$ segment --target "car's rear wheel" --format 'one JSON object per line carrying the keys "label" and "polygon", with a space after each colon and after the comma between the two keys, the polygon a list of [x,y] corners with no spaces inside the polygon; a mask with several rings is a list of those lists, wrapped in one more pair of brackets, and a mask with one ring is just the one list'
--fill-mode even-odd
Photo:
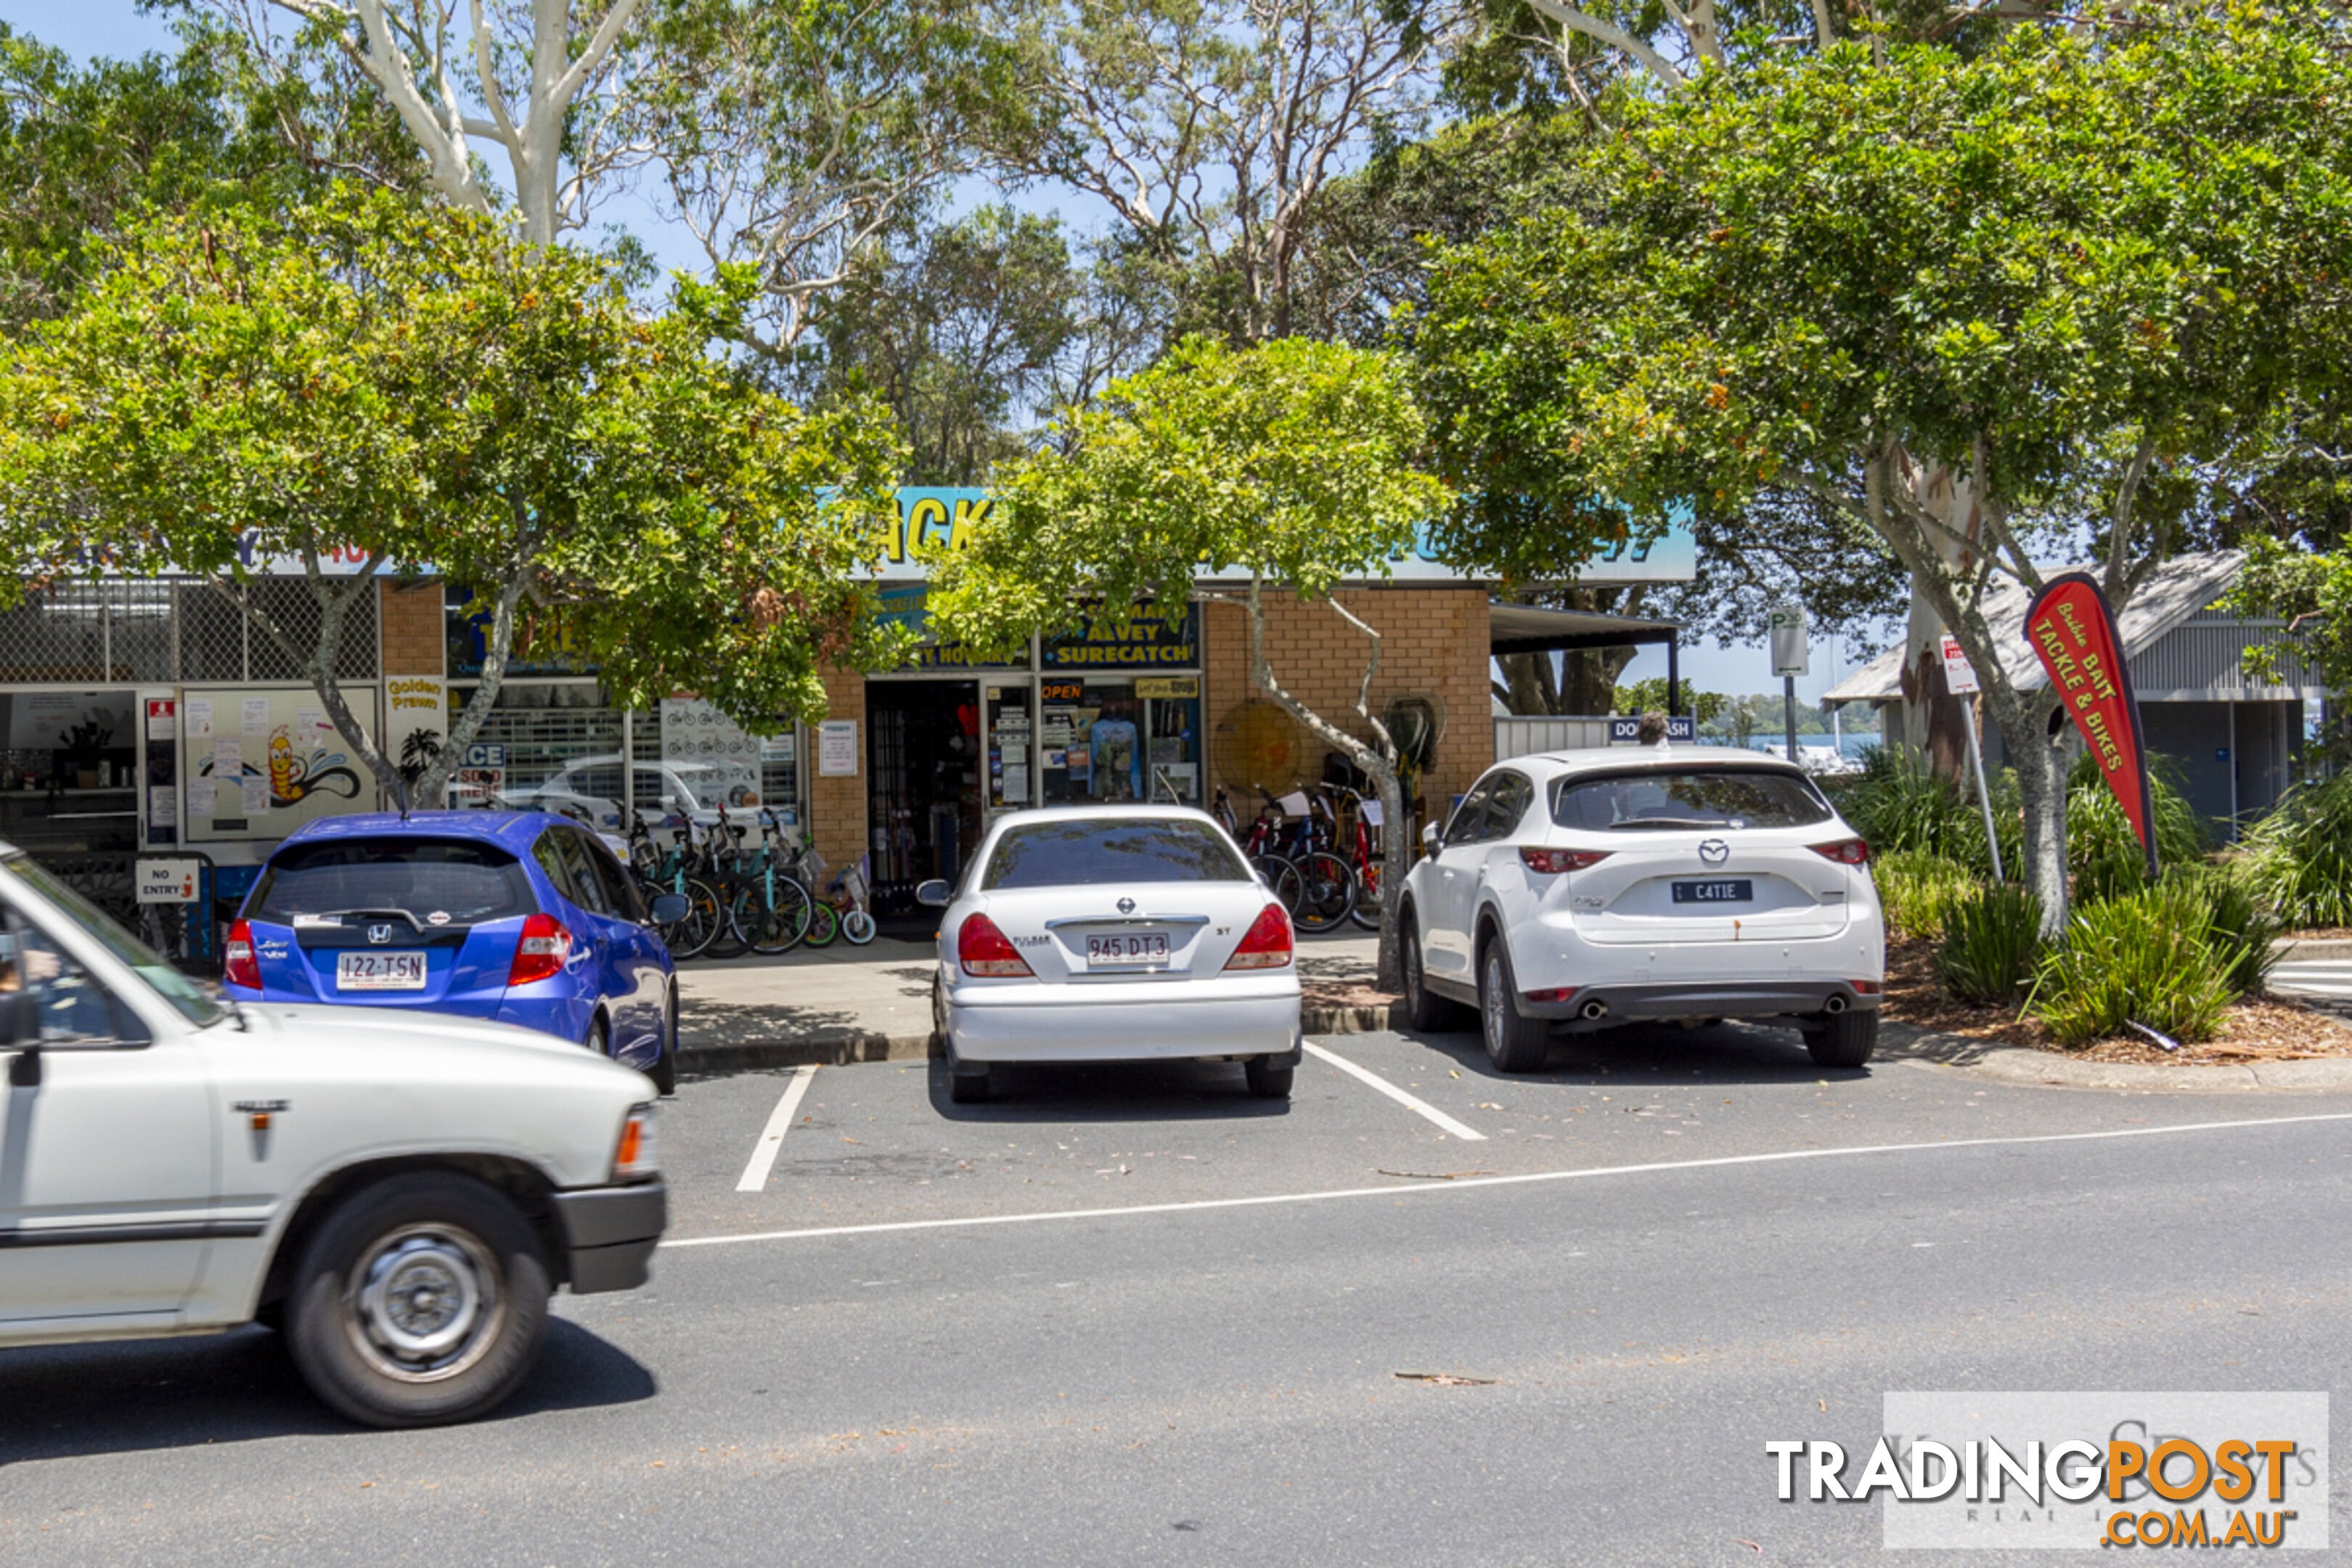
{"label": "car's rear wheel", "polygon": [[1874,1056],[1879,1027],[1879,1014],[1875,1009],[1849,1011],[1825,1017],[1805,1028],[1804,1038],[1808,1051],[1816,1065],[1826,1068],[1854,1068],[1865,1065]]}
{"label": "car's rear wheel", "polygon": [[648,1074],[659,1096],[669,1097],[676,1093],[678,1007],[677,989],[673,985],[667,992],[663,1011],[663,1024],[657,1058]]}
{"label": "car's rear wheel", "polygon": [[610,1058],[611,1053],[611,1039],[609,1021],[601,1011],[593,1018],[584,1046],[591,1053]]}
{"label": "car's rear wheel", "polygon": [[1423,949],[1413,910],[1404,910],[1399,935],[1405,999],[1410,1027],[1420,1032],[1441,1032],[1464,1027],[1464,1010],[1455,1003],[1434,994],[1427,987]]}
{"label": "car's rear wheel", "polygon": [[1256,1058],[1244,1062],[1244,1068],[1249,1093],[1257,1098],[1286,1100],[1291,1096],[1296,1068],[1288,1066],[1277,1067],[1268,1065],[1265,1058]]}
{"label": "car's rear wheel", "polygon": [[477,1180],[447,1173],[422,1172],[397,1176],[359,1191],[332,1211],[301,1250],[286,1308],[289,1349],[301,1375],[322,1401],[355,1421],[383,1427],[417,1426],[465,1420],[482,1414],[509,1396],[528,1373],[543,1334],[551,1282],[530,1226],[508,1198]]}
{"label": "car's rear wheel", "polygon": [[1481,952],[1479,994],[1482,1032],[1489,1058],[1499,1071],[1515,1074],[1536,1071],[1543,1066],[1548,1053],[1548,1026],[1544,1020],[1523,1017],[1517,1009],[1515,981],[1504,941],[1498,933],[1490,935]]}

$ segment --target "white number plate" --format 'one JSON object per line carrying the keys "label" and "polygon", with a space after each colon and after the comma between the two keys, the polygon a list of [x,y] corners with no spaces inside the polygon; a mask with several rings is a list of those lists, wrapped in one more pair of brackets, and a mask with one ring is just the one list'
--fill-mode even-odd
{"label": "white number plate", "polygon": [[1164,931],[1087,937],[1086,942],[1087,959],[1089,966],[1121,966],[1167,964],[1170,957],[1169,937]]}
{"label": "white number plate", "polygon": [[337,983],[339,990],[422,990],[427,979],[425,954],[420,951],[374,952],[344,951],[337,956]]}

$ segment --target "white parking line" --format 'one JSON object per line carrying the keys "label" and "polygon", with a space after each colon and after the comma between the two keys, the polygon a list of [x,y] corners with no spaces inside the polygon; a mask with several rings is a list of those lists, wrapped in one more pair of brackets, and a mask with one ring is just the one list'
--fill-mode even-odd
{"label": "white parking line", "polygon": [[667,1239],[658,1244],[664,1250],[847,1236],[1154,1215],[1444,1192],[1863,1156],[1948,1152],[1998,1147],[2081,1142],[2352,1121],[2352,1112],[2321,1114],[2053,1134],[1948,1140],[1928,1142],[1811,1149],[1629,1165],[1592,1167],[1484,1177],[1402,1182],[1384,1186],[1173,1202],[1136,1205],[877,1223]]}
{"label": "white parking line", "polygon": [[816,1069],[814,1063],[798,1066],[767,1123],[737,1185],[738,1192],[758,1192],[763,1189],[780,1152],[781,1145]]}
{"label": "white parking line", "polygon": [[1485,1141],[1486,1136],[1391,1084],[1375,1073],[1313,1043],[1305,1043],[1304,1049],[1356,1078],[1431,1121],[1451,1135],[1465,1141]]}

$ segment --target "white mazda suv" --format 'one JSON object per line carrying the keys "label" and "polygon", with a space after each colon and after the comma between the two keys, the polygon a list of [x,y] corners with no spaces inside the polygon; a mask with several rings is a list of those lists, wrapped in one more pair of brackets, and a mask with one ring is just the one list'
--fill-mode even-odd
{"label": "white mazda suv", "polygon": [[1512,758],[1482,775],[1443,827],[1426,830],[1427,853],[1406,879],[1402,933],[1407,1001],[1414,1027],[1437,1030],[1455,1022],[1456,1004],[1475,1007],[1489,1057],[1506,1073],[1539,1068],[1553,1028],[1582,1033],[1640,1020],[1740,1018],[1793,1023],[1818,1065],[1859,1068],[1874,1051],[1884,977],[1885,927],[1864,843],[1801,769],[1752,754],[1689,746],[1559,752]]}

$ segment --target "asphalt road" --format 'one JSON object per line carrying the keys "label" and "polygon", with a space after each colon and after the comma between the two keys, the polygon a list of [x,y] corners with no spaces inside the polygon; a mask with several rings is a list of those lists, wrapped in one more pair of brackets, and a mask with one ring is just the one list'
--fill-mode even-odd
{"label": "asphalt road", "polygon": [[1354,1037],[1318,1043],[1475,1139],[1313,1057],[1287,1108],[1250,1100],[1231,1067],[1016,1074],[1003,1104],[950,1106],[938,1068],[889,1063],[814,1071],[766,1174],[741,1189],[793,1072],[688,1082],[666,1118],[676,1226],[647,1290],[560,1300],[546,1360],[514,1405],[472,1427],[397,1435],[346,1429],[308,1398],[271,1335],[0,1353],[0,1561],[19,1563],[1850,1563],[1881,1560],[1879,1506],[1775,1502],[1768,1438],[1827,1437],[1866,1448],[1887,1389],[2335,1389],[2352,1353],[2352,1096],[2131,1095],[2001,1085],[1903,1062],[1824,1077],[1787,1035],[1726,1028],[1563,1046],[1538,1078],[1496,1079],[1466,1037]]}

